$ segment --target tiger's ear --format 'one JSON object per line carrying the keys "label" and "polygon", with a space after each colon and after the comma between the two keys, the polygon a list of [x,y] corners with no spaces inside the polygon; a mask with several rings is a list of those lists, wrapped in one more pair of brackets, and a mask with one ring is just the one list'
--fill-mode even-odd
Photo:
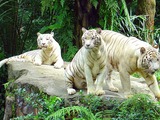
{"label": "tiger's ear", "polygon": [[152,45],[153,49],[154,47],[156,51],[159,52],[159,43],[158,45],[159,41],[158,43],[156,42],[158,41],[154,40]]}
{"label": "tiger's ear", "polygon": [[52,30],[50,34],[52,35],[52,38],[54,36],[54,32]]}
{"label": "tiger's ear", "polygon": [[144,47],[141,47],[140,50],[141,54],[144,54],[146,50]]}
{"label": "tiger's ear", "polygon": [[98,34],[101,34],[102,29],[101,28],[97,28],[96,31]]}
{"label": "tiger's ear", "polygon": [[86,30],[83,26],[82,28],[82,32],[84,33],[88,30],[87,29]]}
{"label": "tiger's ear", "polygon": [[38,36],[42,33],[38,32],[37,35]]}

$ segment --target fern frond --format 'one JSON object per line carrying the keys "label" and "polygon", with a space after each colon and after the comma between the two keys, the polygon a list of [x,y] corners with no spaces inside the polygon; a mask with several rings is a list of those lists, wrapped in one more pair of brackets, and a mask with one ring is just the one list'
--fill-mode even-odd
{"label": "fern frond", "polygon": [[130,28],[131,28],[132,31],[134,31],[133,24],[131,21],[130,17],[127,6],[125,0],[120,0],[122,1],[123,9],[124,7],[124,12],[126,17],[127,23],[128,23]]}
{"label": "fern frond", "polygon": [[90,0],[90,1],[93,5],[96,9],[98,5],[98,0]]}
{"label": "fern frond", "polygon": [[151,98],[151,96],[144,94],[137,94],[132,97],[126,100],[120,104],[118,108],[114,111],[115,116],[123,118],[133,119],[152,119],[157,120],[155,119],[159,120],[160,117],[159,116],[160,111],[159,107]]}
{"label": "fern frond", "polygon": [[97,112],[95,115],[95,117],[100,119],[109,117],[110,119],[110,115],[111,117],[114,113],[114,110],[105,110],[103,111]]}
{"label": "fern frond", "polygon": [[61,5],[63,8],[65,1],[65,0],[60,0]]}
{"label": "fern frond", "polygon": [[87,120],[97,120],[92,112],[88,109],[84,107],[80,106],[71,106],[73,107],[69,107],[63,108],[48,116],[47,119],[48,120],[52,118],[53,119],[65,118],[64,117],[65,115],[70,116],[70,115],[74,115],[78,114],[83,115],[83,117]]}

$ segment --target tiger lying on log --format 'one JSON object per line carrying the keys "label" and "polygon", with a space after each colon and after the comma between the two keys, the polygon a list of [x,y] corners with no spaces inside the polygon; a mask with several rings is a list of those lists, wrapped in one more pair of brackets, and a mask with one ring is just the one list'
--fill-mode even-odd
{"label": "tiger lying on log", "polygon": [[20,55],[15,56],[5,59],[1,61],[0,62],[0,67],[4,64],[13,61],[30,62],[36,65],[40,65],[44,64],[49,65],[53,64],[55,69],[56,67],[57,69],[63,67],[64,62],[63,61],[62,57],[61,56],[61,50],[59,44],[55,41],[54,37],[53,39],[54,33],[52,32],[49,34],[45,34],[37,33],[38,38],[37,39],[38,46],[40,49],[29,51],[24,53]]}

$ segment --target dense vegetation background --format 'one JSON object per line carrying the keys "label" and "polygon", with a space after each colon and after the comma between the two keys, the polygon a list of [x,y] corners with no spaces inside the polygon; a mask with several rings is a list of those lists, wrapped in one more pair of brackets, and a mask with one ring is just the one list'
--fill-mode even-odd
{"label": "dense vegetation background", "polygon": [[[62,56],[65,61],[70,61],[74,55],[81,46],[81,27],[92,28],[100,27],[103,29],[108,29],[120,32],[128,36],[132,35],[150,43],[151,44],[159,40],[159,32],[160,12],[158,9],[160,6],[160,0],[110,0],[0,0],[0,60],[15,55],[25,52],[30,50],[37,49],[37,45],[36,40],[37,36],[36,33],[39,32],[44,33],[53,31],[55,34],[54,38],[58,41],[62,49]],[[3,84],[7,82],[7,76],[5,66],[0,69],[0,96],[2,99],[0,101],[0,106],[4,106],[4,95],[5,93],[4,89]],[[0,113],[3,118],[3,109],[1,109]]]}

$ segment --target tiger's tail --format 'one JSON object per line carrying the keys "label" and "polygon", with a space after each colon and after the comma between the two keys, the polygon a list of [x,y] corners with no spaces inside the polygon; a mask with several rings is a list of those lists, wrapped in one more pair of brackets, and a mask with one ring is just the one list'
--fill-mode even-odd
{"label": "tiger's tail", "polygon": [[27,60],[23,55],[18,55],[16,56],[15,56],[5,59],[1,61],[0,62],[0,68],[5,64],[9,64],[7,63],[15,61],[22,62],[27,62],[31,60]]}
{"label": "tiger's tail", "polygon": [[6,63],[8,62],[8,59],[3,59],[5,60],[0,61],[0,68]]}

